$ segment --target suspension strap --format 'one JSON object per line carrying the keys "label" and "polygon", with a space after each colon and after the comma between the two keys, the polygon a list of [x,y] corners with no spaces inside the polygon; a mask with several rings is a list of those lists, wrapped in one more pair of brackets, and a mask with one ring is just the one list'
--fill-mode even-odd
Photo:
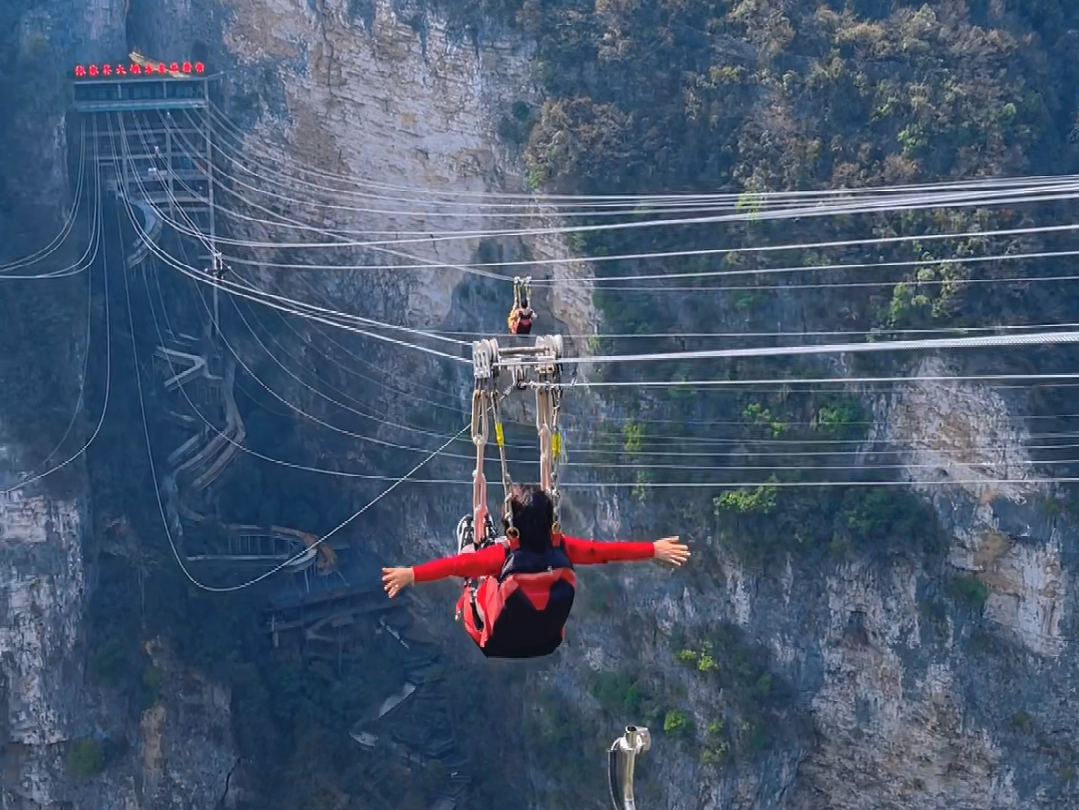
{"label": "suspension strap", "polygon": [[551,450],[552,458],[551,475],[552,479],[551,496],[554,508],[556,531],[560,533],[561,529],[559,521],[560,509],[560,492],[558,484],[559,463],[565,460],[564,446],[559,426],[560,407],[562,402],[563,390],[560,386],[561,382],[562,366],[560,362],[563,350],[562,337],[553,335],[550,339],[553,350],[555,361],[552,366],[551,373],[552,393],[551,418],[552,441]]}
{"label": "suspension strap", "polygon": [[560,380],[562,342],[560,336],[544,336],[537,339],[536,347],[546,350],[541,354],[541,361],[536,367],[536,422],[540,454],[540,481],[542,489],[550,494],[555,510],[556,529],[558,524],[560,494],[558,488],[558,480],[556,460],[561,454],[561,438],[557,431],[557,423],[561,394],[558,384]]}
{"label": "suspension strap", "polygon": [[472,440],[476,449],[476,465],[473,475],[473,491],[472,506],[474,543],[478,541],[482,534],[486,534],[488,508],[487,503],[487,484],[484,472],[484,449],[489,437],[488,409],[493,399],[493,370],[497,345],[490,341],[478,341],[473,343],[474,389],[472,401],[471,429]]}
{"label": "suspension strap", "polygon": [[559,516],[560,491],[558,486],[559,480],[559,464],[565,460],[564,446],[559,426],[559,419],[562,394],[562,389],[556,387],[552,392],[551,431],[551,483],[550,494],[554,508],[556,530],[560,531]]}
{"label": "suspension strap", "polygon": [[487,510],[487,486],[484,471],[484,450],[488,437],[488,418],[484,391],[476,390],[473,395],[472,406],[472,438],[476,451],[476,459],[473,480],[472,514],[473,518],[473,538],[475,543],[483,529]]}
{"label": "suspension strap", "polygon": [[495,433],[499,454],[503,492],[503,515],[507,522],[512,522],[512,510],[510,505],[511,499],[512,482],[509,473],[504,436],[504,431],[500,407],[500,399],[496,394],[493,398],[493,413],[495,425]]}
{"label": "suspension strap", "polygon": [[540,459],[540,485],[544,491],[550,491],[552,483],[552,421],[553,413],[550,388],[541,383],[536,388],[536,423],[539,441]]}

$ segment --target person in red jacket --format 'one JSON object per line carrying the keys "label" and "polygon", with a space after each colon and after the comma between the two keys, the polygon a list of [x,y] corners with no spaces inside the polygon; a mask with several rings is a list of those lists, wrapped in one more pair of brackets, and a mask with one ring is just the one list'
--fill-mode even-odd
{"label": "person in red jacket", "polygon": [[552,653],[564,639],[564,627],[573,603],[576,581],[573,565],[601,564],[610,562],[658,559],[680,567],[690,556],[689,549],[674,536],[653,542],[600,542],[564,536],[554,522],[552,501],[538,486],[514,487],[510,501],[512,519],[504,539],[484,547],[466,546],[459,554],[408,568],[383,568],[383,584],[391,599],[405,587],[455,576],[467,579],[457,606],[457,618],[462,619],[467,632],[488,658],[532,658]]}

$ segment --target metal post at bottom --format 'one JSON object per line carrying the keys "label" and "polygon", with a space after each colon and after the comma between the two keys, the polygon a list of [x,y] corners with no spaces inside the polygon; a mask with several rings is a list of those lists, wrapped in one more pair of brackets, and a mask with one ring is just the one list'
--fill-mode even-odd
{"label": "metal post at bottom", "polygon": [[608,771],[610,795],[614,810],[636,810],[633,783],[636,757],[650,749],[651,740],[648,728],[627,725],[625,733],[614,741],[609,750],[609,766]]}

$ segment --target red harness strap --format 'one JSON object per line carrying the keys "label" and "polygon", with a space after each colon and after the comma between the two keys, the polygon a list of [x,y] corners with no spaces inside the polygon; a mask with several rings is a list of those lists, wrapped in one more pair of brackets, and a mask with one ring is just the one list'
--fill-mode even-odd
{"label": "red harness strap", "polygon": [[[458,610],[462,613],[466,631],[481,648],[486,645],[493,629],[508,599],[518,590],[538,612],[547,607],[553,587],[560,581],[566,581],[571,587],[576,588],[576,577],[573,569],[557,569],[531,574],[514,574],[500,584],[495,576],[484,577],[470,600],[464,593],[458,603]],[[507,554],[519,548],[519,535],[511,528],[506,537]],[[553,531],[551,537],[552,546],[560,548],[563,544],[563,537],[560,531]],[[473,607],[480,609],[482,627],[478,627],[473,614]]]}
{"label": "red harness strap", "polygon": [[533,574],[515,574],[502,583],[491,577],[486,578],[480,586],[476,595],[477,601],[483,610],[483,625],[478,644],[485,646],[508,599],[515,593],[520,592],[538,612],[546,608],[554,585],[563,580],[572,587],[576,587],[575,571],[568,569],[558,569]]}
{"label": "red harness strap", "polygon": [[475,612],[477,605],[475,601],[476,595],[472,593],[471,586],[466,585],[457,603],[456,609],[465,629],[468,634],[477,645],[483,645],[483,630],[478,626]]}

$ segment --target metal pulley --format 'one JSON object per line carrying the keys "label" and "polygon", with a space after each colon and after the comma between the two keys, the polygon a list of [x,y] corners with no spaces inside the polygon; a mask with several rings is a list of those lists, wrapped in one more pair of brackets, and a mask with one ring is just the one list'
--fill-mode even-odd
{"label": "metal pulley", "polygon": [[[562,456],[561,436],[558,430],[558,419],[562,393],[560,386],[563,343],[560,335],[538,337],[534,346],[518,346],[500,347],[494,338],[473,342],[473,363],[475,386],[472,405],[472,438],[477,450],[475,470],[473,474],[473,527],[484,527],[483,517],[488,514],[486,480],[484,473],[484,448],[489,437],[489,417],[494,418],[504,494],[503,515],[509,518],[509,501],[512,484],[509,475],[500,405],[500,399],[515,390],[533,386],[536,394],[536,423],[540,455],[540,485],[552,498],[557,523],[559,500],[557,462]],[[501,373],[508,373],[510,386],[501,394],[495,386]],[[522,283],[526,287],[531,279],[524,279]]]}
{"label": "metal pulley", "polygon": [[515,309],[521,307],[524,300],[531,301],[531,297],[532,293],[531,288],[532,276],[525,277],[513,277],[513,305]]}
{"label": "metal pulley", "polygon": [[627,726],[624,734],[614,741],[609,750],[609,762],[608,771],[610,795],[614,810],[636,810],[633,783],[636,757],[650,749],[651,741],[649,730],[643,727]]}

